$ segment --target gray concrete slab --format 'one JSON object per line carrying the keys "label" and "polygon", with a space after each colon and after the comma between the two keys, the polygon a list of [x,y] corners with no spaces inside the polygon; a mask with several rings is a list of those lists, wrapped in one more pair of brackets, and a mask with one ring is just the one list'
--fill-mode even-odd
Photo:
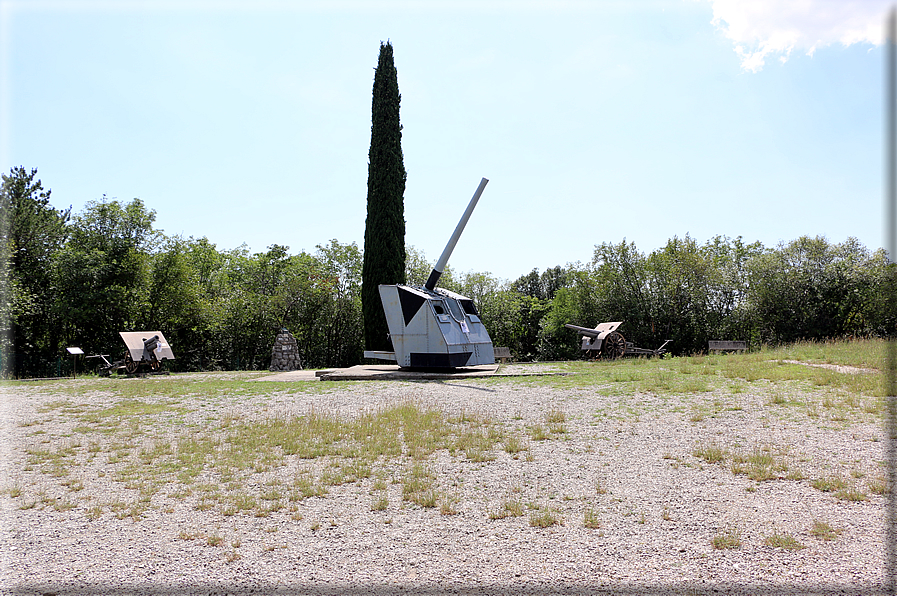
{"label": "gray concrete slab", "polygon": [[[294,371],[282,372],[263,377],[252,379],[255,381],[274,381],[283,382],[306,381],[314,381],[319,379],[318,373],[323,371],[307,370],[298,370]],[[329,370],[322,372],[331,372]]]}
{"label": "gray concrete slab", "polygon": [[342,380],[385,380],[389,379],[410,380],[443,380],[476,377],[486,377],[494,375],[500,365],[482,365],[459,368],[445,371],[432,371],[403,369],[396,365],[358,365],[347,369],[340,369],[321,376],[321,380],[335,381]]}
{"label": "gray concrete slab", "polygon": [[427,371],[403,369],[395,365],[359,365],[343,369],[307,370],[284,372],[254,379],[256,381],[289,382],[319,380],[335,381],[348,380],[446,380],[466,378],[540,376],[562,376],[570,373],[553,370],[554,367],[545,364],[507,365],[494,364],[465,367],[443,371],[431,370]]}

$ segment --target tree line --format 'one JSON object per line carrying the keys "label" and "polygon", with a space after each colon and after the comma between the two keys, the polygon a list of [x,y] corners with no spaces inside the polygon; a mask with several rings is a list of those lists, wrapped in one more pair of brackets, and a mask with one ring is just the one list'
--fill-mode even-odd
{"label": "tree line", "polygon": [[[273,244],[264,252],[252,253],[245,247],[221,250],[205,238],[168,236],[153,227],[156,213],[139,199],[126,202],[104,198],[88,203],[81,212],[54,208],[35,171],[18,167],[3,176],[0,207],[0,364],[5,377],[52,376],[71,372],[64,348],[78,345],[88,354],[124,355],[118,331],[161,330],[177,355],[170,371],[267,369],[276,332],[285,327],[296,337],[306,367],[344,367],[362,362],[364,330],[361,302],[362,253],[356,244],[334,241],[291,256],[288,246]],[[719,236],[701,244],[686,234],[647,254],[630,242],[598,244],[590,260],[528,273],[511,282],[483,272],[458,273],[447,267],[439,286],[473,298],[495,345],[507,346],[518,360],[551,360],[579,358],[579,335],[563,326],[566,322],[591,327],[602,321],[623,321],[622,334],[638,346],[654,348],[669,338],[673,354],[704,352],[709,339],[744,339],[752,346],[848,336],[893,336],[897,322],[893,303],[895,267],[882,250],[870,251],[855,239],[833,244],[823,237],[804,237],[772,247]],[[420,251],[406,247],[405,278],[409,285],[424,285],[433,265]]]}

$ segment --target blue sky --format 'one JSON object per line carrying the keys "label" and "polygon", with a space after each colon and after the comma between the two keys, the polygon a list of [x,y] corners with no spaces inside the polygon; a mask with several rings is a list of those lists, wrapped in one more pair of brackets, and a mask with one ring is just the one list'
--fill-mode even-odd
{"label": "blue sky", "polygon": [[207,238],[223,250],[246,244],[255,253],[275,243],[310,252],[331,239],[363,246],[372,85],[380,41],[392,41],[402,98],[403,150],[408,179],[405,195],[406,241],[435,262],[482,176],[491,180],[449,263],[457,271],[485,271],[509,280],[533,270],[591,259],[595,244],[628,240],[646,253],[685,233],[702,242],[721,234],[771,246],[804,235],[824,235],[833,243],[854,236],[872,250],[882,245],[882,28],[886,2],[683,0],[624,2],[377,1],[287,2],[0,1],[2,68],[0,169],[36,168],[55,205],[79,211],[91,200],[140,198],[157,213],[156,225],[168,234]]}

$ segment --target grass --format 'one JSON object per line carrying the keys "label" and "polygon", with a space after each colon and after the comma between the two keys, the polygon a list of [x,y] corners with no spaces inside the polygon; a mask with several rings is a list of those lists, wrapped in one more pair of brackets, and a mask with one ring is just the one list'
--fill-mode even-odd
{"label": "grass", "polygon": [[732,459],[732,472],[737,475],[746,475],[750,480],[761,482],[776,479],[783,477],[789,466],[782,453],[770,446],[755,447],[753,451],[746,453],[742,452],[733,454]]}
{"label": "grass", "polygon": [[546,415],[545,418],[546,423],[550,425],[553,424],[562,424],[566,422],[567,418],[566,413],[562,410],[552,408]]}
{"label": "grass", "polygon": [[869,489],[872,493],[880,496],[885,495],[889,493],[888,482],[886,478],[878,478],[869,481],[868,483]]}
{"label": "grass", "polygon": [[835,529],[827,523],[815,519],[813,526],[810,531],[811,535],[821,540],[828,541],[835,540],[842,531],[841,529]]}
{"label": "grass", "polygon": [[853,339],[855,340],[835,340],[820,342],[801,342],[780,348],[776,352],[785,354],[790,359],[814,363],[837,364],[870,369],[885,370],[886,365],[885,360],[884,342],[880,340]]}
{"label": "grass", "polygon": [[558,435],[567,433],[566,423],[567,419],[566,413],[562,410],[552,408],[545,416],[545,423],[548,427],[549,434]]}
{"label": "grass", "polygon": [[518,500],[506,500],[498,510],[489,513],[489,519],[503,519],[509,517],[519,517],[523,516],[525,512],[523,503]]}
{"label": "grass", "polygon": [[563,521],[555,512],[548,508],[542,507],[530,515],[529,521],[529,525],[533,527],[544,528],[550,527],[556,525],[562,525]]}
{"label": "grass", "polygon": [[371,511],[386,511],[389,505],[389,500],[386,495],[382,495],[374,499],[371,506]]}
{"label": "grass", "polygon": [[[177,400],[167,399],[155,402],[130,396],[107,407],[74,406],[66,399],[45,405],[45,411],[67,416],[89,437],[84,446],[76,439],[57,441],[55,445],[36,444],[27,448],[28,465],[59,480],[71,493],[83,490],[87,478],[70,476],[72,471],[97,459],[124,488],[138,491],[145,499],[140,508],[146,508],[152,495],[164,487],[167,495],[186,500],[198,488],[197,479],[206,474],[222,479],[213,492],[200,490],[193,507],[200,511],[216,510],[227,516],[243,513],[264,517],[282,508],[285,500],[292,502],[326,495],[329,487],[361,482],[371,476],[375,468],[409,456],[413,462],[423,462],[442,450],[477,464],[495,460],[496,445],[515,453],[525,449],[519,439],[506,434],[489,419],[467,414],[452,419],[437,409],[423,408],[409,402],[362,414],[355,420],[342,420],[336,416],[314,411],[304,416],[247,419],[224,414],[216,424],[161,440],[158,433],[183,427],[181,416],[188,410]],[[441,501],[442,512],[451,515],[457,502],[438,492],[433,476],[419,474],[420,467],[412,464],[403,489],[403,500],[425,507],[434,507]],[[268,484],[247,494],[241,487],[253,484],[249,480],[257,474],[283,473],[289,461],[302,460],[326,460],[331,463],[315,476],[303,474],[295,478],[289,488]],[[137,385],[122,382],[120,387]]]}
{"label": "grass", "polygon": [[430,470],[419,464],[415,464],[402,480],[402,492],[403,500],[417,505],[424,508],[431,508],[436,506],[440,496],[435,488],[435,476]]}
{"label": "grass", "polygon": [[794,551],[805,548],[806,547],[802,544],[790,534],[781,534],[776,531],[772,535],[768,536],[764,539],[764,544],[771,547]]}
{"label": "grass", "polygon": [[693,450],[693,455],[709,463],[719,463],[725,460],[727,454],[726,450],[715,443],[711,443],[708,445],[698,446]]}
{"label": "grass", "polygon": [[837,492],[846,489],[848,486],[847,482],[843,479],[839,477],[825,477],[821,478],[817,478],[811,481],[811,486],[816,489],[823,492]]}
{"label": "grass", "polygon": [[[879,374],[845,374],[826,369],[783,363],[785,359],[817,364],[836,364],[884,370],[884,341],[871,339],[797,344],[736,355],[711,355],[657,359],[628,359],[613,361],[569,362],[558,365],[561,371],[574,374],[558,377],[536,377],[514,381],[523,384],[540,386],[545,385],[558,389],[584,388],[608,396],[621,396],[648,393],[663,395],[703,394],[709,391],[719,391],[734,396],[747,392],[752,384],[759,381],[768,381],[774,384],[789,384],[788,391],[774,391],[769,398],[775,406],[790,408],[799,404],[786,396],[805,389],[827,388],[842,397],[855,396],[842,405],[848,416],[869,410],[876,415],[882,415],[880,400],[870,399],[884,397],[885,390]],[[698,409],[693,415],[702,420],[712,414]],[[738,410],[741,406],[736,403],[727,408]]]}
{"label": "grass", "polygon": [[840,500],[857,502],[860,501],[864,501],[868,500],[868,496],[862,491],[854,487],[846,487],[839,490],[835,493],[836,498]]}
{"label": "grass", "polygon": [[713,536],[711,540],[711,544],[714,549],[722,550],[737,549],[742,546],[740,531],[736,528],[728,528]]}
{"label": "grass", "polygon": [[[90,520],[108,513],[120,518],[142,516],[160,491],[190,507],[227,516],[271,516],[306,499],[338,494],[349,484],[371,489],[371,511],[390,509],[386,478],[401,486],[401,500],[392,492],[393,509],[414,506],[450,515],[471,509],[459,496],[445,492],[448,480],[437,476],[431,463],[438,456],[459,465],[486,466],[497,460],[531,470],[535,442],[562,439],[550,448],[564,450],[582,436],[580,427],[571,425],[570,402],[561,402],[529,421],[518,411],[512,419],[524,422],[503,424],[469,411],[454,415],[409,401],[361,413],[353,420],[314,410],[302,416],[267,414],[265,395],[314,393],[338,388],[324,382],[269,384],[250,382],[251,373],[234,380],[164,377],[125,382],[114,379],[84,379],[42,385],[40,390],[57,396],[27,422],[26,466],[65,490],[53,498],[36,496],[33,482],[20,483],[9,493],[19,507],[63,508],[81,500],[101,474],[115,481],[117,492],[100,505],[80,506]],[[556,368],[576,375],[514,379],[514,384],[581,389],[613,397],[596,424],[644,420],[663,412],[644,405],[637,395],[677,396],[668,403],[696,422],[762,408],[771,419],[802,417],[817,426],[881,419],[885,407],[876,375],[849,375],[782,362],[786,360],[880,367],[883,343],[870,341],[798,345],[741,355],[562,363]],[[732,472],[758,482],[785,479],[800,481],[807,477],[786,451],[769,445],[741,448],[707,440],[694,446],[692,455],[703,463],[729,465]],[[886,483],[872,474],[847,481],[829,476],[815,477],[809,484],[844,501],[861,501],[886,492]],[[260,404],[255,416],[216,412],[222,398]],[[701,464],[679,454],[669,457],[674,468],[701,468]],[[81,396],[99,393],[107,396],[103,407],[82,403]],[[518,499],[515,511],[503,508],[488,515],[525,516]],[[531,519],[559,515],[541,508],[530,512]],[[484,388],[510,381],[492,379],[479,382]],[[614,470],[605,469],[601,475],[612,483]],[[607,492],[600,483],[594,487],[598,495]],[[806,467],[808,473],[818,476],[820,470]]]}
{"label": "grass", "polygon": [[538,424],[533,426],[529,430],[530,434],[530,438],[534,441],[541,441],[550,439],[551,435],[542,424]]}
{"label": "grass", "polygon": [[457,507],[459,499],[456,495],[442,494],[440,499],[439,508],[440,514],[445,515],[456,515],[460,513],[460,511]]}
{"label": "grass", "polygon": [[517,456],[520,452],[524,451],[528,448],[523,440],[516,435],[508,434],[503,441],[503,447],[504,451],[512,455]]}
{"label": "grass", "polygon": [[[756,482],[760,482],[782,478],[786,478],[790,480],[800,480],[804,478],[803,472],[798,469],[790,470],[787,449],[778,449],[770,445],[754,447],[753,451],[736,451],[731,453],[714,442],[696,445],[692,452],[694,456],[709,464],[723,463],[731,458],[731,472],[736,475],[743,475]],[[672,456],[664,457],[672,460]]]}
{"label": "grass", "polygon": [[223,546],[224,542],[224,538],[220,536],[215,535],[207,537],[207,545],[215,547]]}
{"label": "grass", "polygon": [[590,507],[585,510],[584,515],[584,527],[591,529],[597,529],[601,527],[600,521],[597,512],[592,508]]}

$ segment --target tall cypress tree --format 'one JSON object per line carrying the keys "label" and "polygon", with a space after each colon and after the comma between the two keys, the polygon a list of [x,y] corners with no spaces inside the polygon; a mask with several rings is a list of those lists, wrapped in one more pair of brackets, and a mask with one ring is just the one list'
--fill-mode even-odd
{"label": "tall cypress tree", "polygon": [[378,64],[374,76],[372,110],[372,131],[369,158],[367,209],[363,262],[362,299],[365,343],[366,349],[391,351],[392,347],[388,337],[388,329],[378,289],[378,284],[397,284],[405,282],[405,227],[403,197],[406,179],[401,146],[401,126],[399,116],[400,97],[391,44],[381,42]]}

